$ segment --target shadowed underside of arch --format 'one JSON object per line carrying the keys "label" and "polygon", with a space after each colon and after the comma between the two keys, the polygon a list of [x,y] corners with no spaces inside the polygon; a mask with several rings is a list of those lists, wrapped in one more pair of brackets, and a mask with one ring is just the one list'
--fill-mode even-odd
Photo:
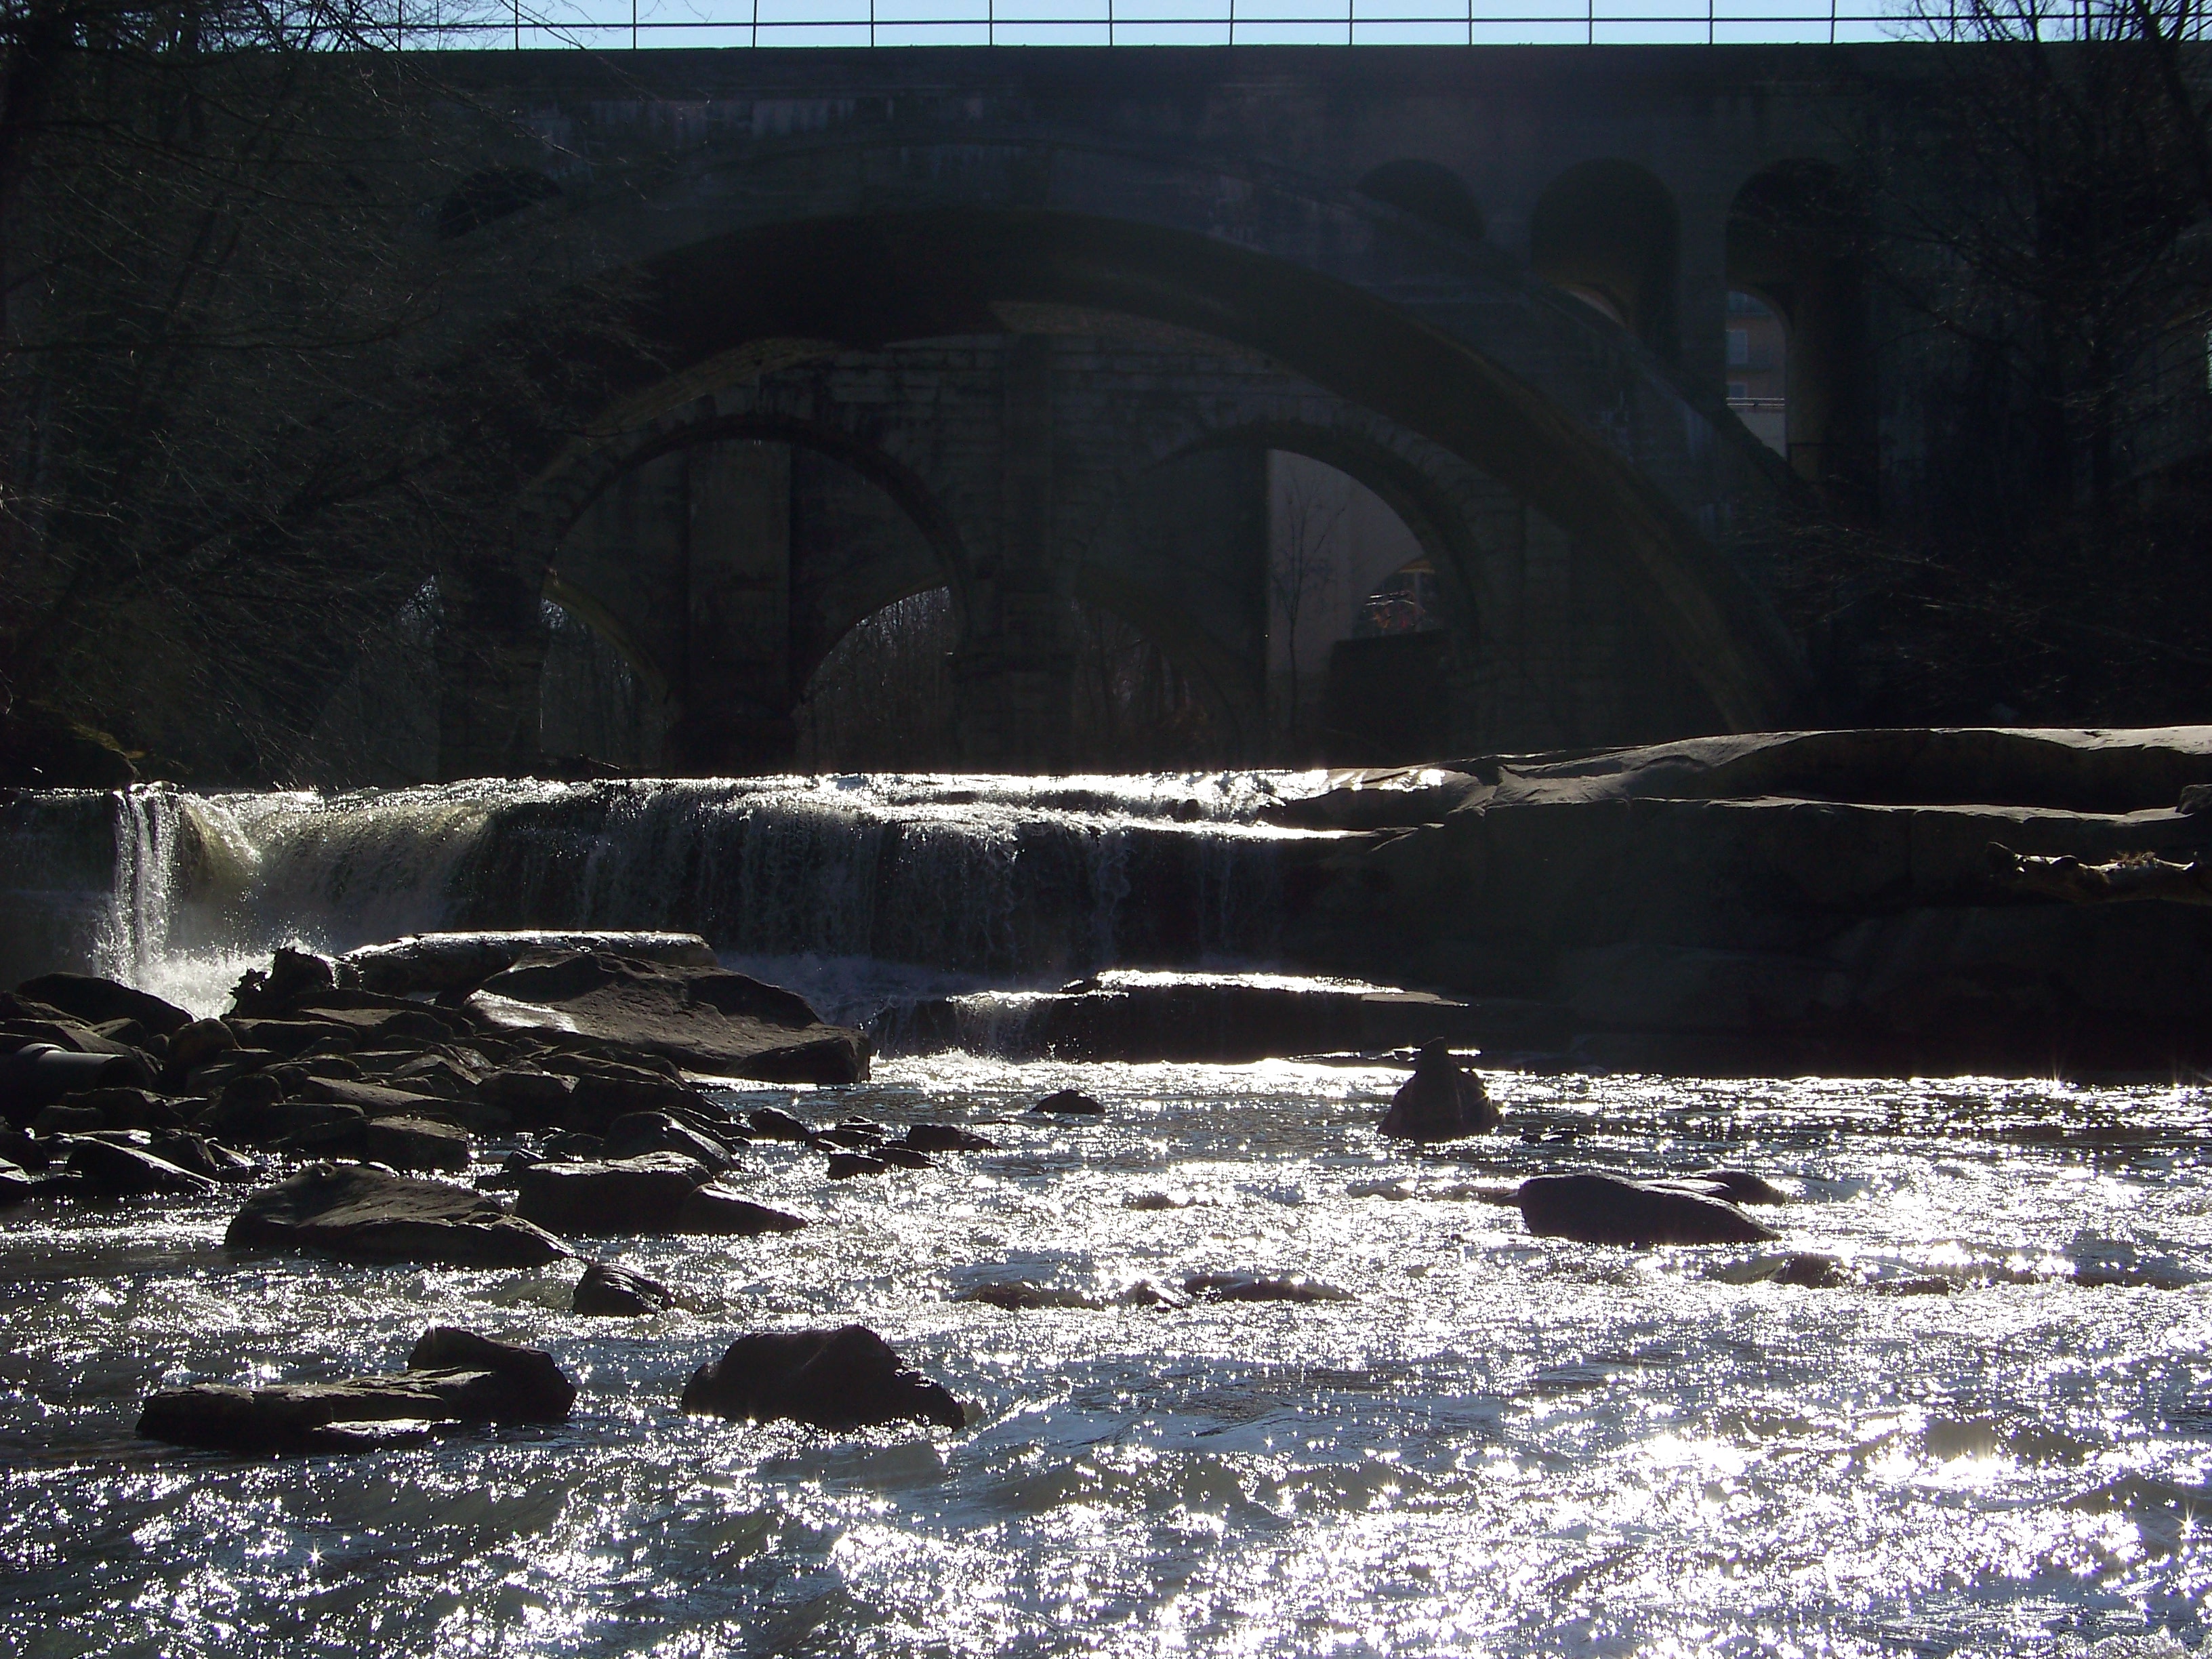
{"label": "shadowed underside of arch", "polygon": [[1792,708],[1804,682],[1800,656],[1763,596],[1708,532],[1742,526],[1773,499],[1773,479],[1733,448],[1652,360],[1486,250],[1469,250],[1393,212],[1155,156],[975,144],[793,149],[707,170],[654,210],[617,191],[592,213],[593,256],[611,264],[629,252],[641,351],[629,394],[599,423],[605,438],[576,446],[543,475],[520,520],[521,574],[533,585],[567,525],[608,482],[700,421],[716,392],[828,351],[1011,331],[1007,314],[1023,306],[1079,307],[1146,319],[1260,356],[1434,442],[1494,478],[1609,562],[1732,728],[1771,726]]}

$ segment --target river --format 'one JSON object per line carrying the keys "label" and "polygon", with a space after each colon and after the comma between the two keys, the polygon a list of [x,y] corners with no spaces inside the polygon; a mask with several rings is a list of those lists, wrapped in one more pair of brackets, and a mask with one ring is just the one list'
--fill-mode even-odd
{"label": "river", "polygon": [[[1693,1079],[1486,1072],[1506,1133],[1421,1155],[1372,1130],[1402,1072],[1376,1065],[1024,1065],[963,1053],[889,1056],[863,1086],[737,1094],[816,1118],[963,1121],[999,1144],[925,1170],[838,1183],[795,1146],[750,1148],[740,1184],[816,1224],[788,1238],[610,1240],[604,1254],[677,1288],[680,1311],[629,1322],[566,1312],[573,1264],[527,1273],[349,1266],[222,1249],[234,1194],[125,1212],[21,1206],[0,1225],[0,1650],[13,1654],[1595,1654],[2155,1653],[2201,1644],[2212,1589],[2212,1182],[2202,1091],[1988,1080]],[[1206,906],[1179,934],[1187,963],[1262,965],[1271,847],[1255,802],[1316,781],[1235,778],[1013,787],[1004,781],[665,787],[662,795],[515,784],[359,799],[158,797],[127,813],[106,899],[37,889],[91,930],[112,967],[201,1007],[276,930],[326,945],[484,912],[483,872],[535,870],[562,925],[664,925],[708,902],[732,961],[775,959],[844,1015],[945,982],[1012,984],[1118,962],[1173,966],[1127,894],[1178,881]],[[422,1327],[443,1322],[546,1346],[583,1390],[565,1427],[488,1431],[374,1457],[251,1462],[137,1443],[136,1406],[158,1383],[329,1376],[398,1367]],[[968,1431],[833,1436],[679,1415],[684,1378],[746,1328],[863,1321],[974,1407]],[[1779,1245],[1631,1252],[1530,1237],[1502,1196],[1523,1175],[1582,1165],[1652,1173],[1717,1164],[1759,1170],[1794,1192]],[[1020,1281],[1108,1302],[1128,1285],[1213,1272],[1301,1273],[1345,1293],[1340,1301],[1007,1310],[959,1297],[983,1283]],[[713,872],[670,825],[781,807],[844,825],[846,887],[785,842],[795,875],[734,874],[726,823]],[[927,842],[934,859],[973,884],[938,904],[1016,907],[985,925],[910,914],[933,878],[886,876],[883,847]],[[611,800],[663,820],[657,842],[568,835]],[[1097,1121],[1029,1117],[1032,1101],[1074,1083],[1107,1106]],[[925,935],[956,944],[928,970],[866,947]],[[1788,1257],[1836,1257],[1835,1285],[1777,1282]],[[40,854],[54,817],[13,827],[19,885]],[[192,817],[191,870],[168,862],[180,812]],[[763,894],[816,933],[760,920]]]}

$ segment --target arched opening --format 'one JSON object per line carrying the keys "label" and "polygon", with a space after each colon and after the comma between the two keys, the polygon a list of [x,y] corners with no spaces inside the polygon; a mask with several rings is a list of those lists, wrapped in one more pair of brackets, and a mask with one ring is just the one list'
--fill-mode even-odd
{"label": "arched opening", "polygon": [[1676,210],[1663,185],[1644,168],[1624,161],[1598,160],[1582,162],[1559,175],[1540,196],[1530,220],[1530,263],[1534,273],[1626,328],[1664,357],[1676,356],[1675,277],[1679,235]]}
{"label": "arched opening", "polygon": [[1757,295],[1732,289],[1726,295],[1725,369],[1727,404],[1753,436],[1785,459],[1789,453],[1787,416],[1788,331],[1778,312]]}
{"label": "arched opening", "polygon": [[[1864,359],[1863,281],[1855,252],[1861,216],[1857,198],[1841,173],[1824,162],[1790,161],[1768,168],[1745,183],[1733,203],[1727,229],[1727,278],[1731,289],[1730,346],[1739,328],[1757,341],[1757,319],[1736,313],[1736,294],[1772,313],[1771,333],[1783,343],[1780,362],[1766,380],[1778,388],[1779,443],[1748,417],[1764,399],[1747,396],[1747,424],[1784,454],[1799,475],[1839,494],[1866,495],[1872,488],[1867,401],[1861,368]],[[1748,381],[1732,363],[1728,371],[1733,405],[1736,382]]]}
{"label": "arched opening", "polygon": [[541,601],[541,617],[548,634],[539,690],[539,744],[550,766],[559,772],[587,773],[600,768],[633,775],[659,770],[667,746],[671,713],[666,696],[635,666],[617,642],[594,624],[582,602],[575,611],[550,597]]}
{"label": "arched opening", "polygon": [[1358,185],[1360,193],[1413,215],[1445,230],[1475,241],[1485,240],[1485,217],[1471,191],[1458,173],[1437,162],[1408,157],[1385,163],[1365,174]]}
{"label": "arched opening", "polygon": [[1443,753],[1451,728],[1450,648],[1437,565],[1407,522],[1371,489],[1335,466],[1303,453],[1275,449],[1269,454],[1268,675],[1273,748],[1278,759],[1291,764],[1358,763]]}
{"label": "arched opening", "polygon": [[853,627],[834,644],[813,672],[794,714],[797,765],[809,772],[940,771],[957,769],[961,764],[951,666],[961,630],[951,588],[939,586],[892,601]]}

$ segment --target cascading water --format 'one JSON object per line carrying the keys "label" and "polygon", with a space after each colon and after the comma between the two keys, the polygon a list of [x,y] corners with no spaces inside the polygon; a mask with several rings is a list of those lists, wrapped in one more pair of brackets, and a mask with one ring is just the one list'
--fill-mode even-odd
{"label": "cascading water", "polygon": [[[1025,778],[889,775],[562,784],[501,781],[347,793],[193,794],[157,786],[115,795],[24,798],[1,829],[18,872],[38,871],[38,926],[16,925],[4,953],[21,973],[69,959],[201,1009],[215,1006],[242,964],[288,941],[332,951],[425,928],[515,927],[678,928],[703,933],[725,956],[774,969],[850,1016],[894,995],[885,964],[927,972],[940,984],[1036,984],[1116,965],[1164,967],[1267,961],[1273,955],[1284,860],[1326,848],[1326,837],[1262,823],[1264,808],[1323,787],[1323,775],[1235,773],[1191,776]],[[112,869],[102,871],[94,842],[112,847]]]}

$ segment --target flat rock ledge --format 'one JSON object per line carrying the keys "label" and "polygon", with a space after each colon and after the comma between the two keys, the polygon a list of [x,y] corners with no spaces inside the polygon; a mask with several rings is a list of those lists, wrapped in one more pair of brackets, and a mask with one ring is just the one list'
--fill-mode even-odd
{"label": "flat rock ledge", "polygon": [[400,1176],[366,1166],[317,1164],[249,1197],[228,1229],[225,1243],[231,1249],[297,1248],[354,1261],[401,1261],[459,1266],[529,1267],[564,1258],[570,1253],[538,1226],[509,1213],[494,1199],[473,1189],[434,1180]]}
{"label": "flat rock ledge", "polygon": [[156,1391],[144,1403],[137,1431],[141,1437],[180,1446],[254,1454],[356,1450],[418,1443],[449,1426],[474,1423],[549,1423],[566,1420],[577,1391],[549,1354],[448,1327],[431,1328],[416,1343],[404,1373],[316,1383],[294,1383],[253,1389],[207,1382]]}
{"label": "flat rock ledge", "polygon": [[907,1366],[880,1334],[854,1323],[837,1328],[751,1334],[738,1339],[720,1358],[696,1371],[683,1392],[680,1406],[685,1412],[753,1420],[784,1419],[836,1431],[909,1421],[959,1430],[966,1425],[966,1411],[942,1385]]}

